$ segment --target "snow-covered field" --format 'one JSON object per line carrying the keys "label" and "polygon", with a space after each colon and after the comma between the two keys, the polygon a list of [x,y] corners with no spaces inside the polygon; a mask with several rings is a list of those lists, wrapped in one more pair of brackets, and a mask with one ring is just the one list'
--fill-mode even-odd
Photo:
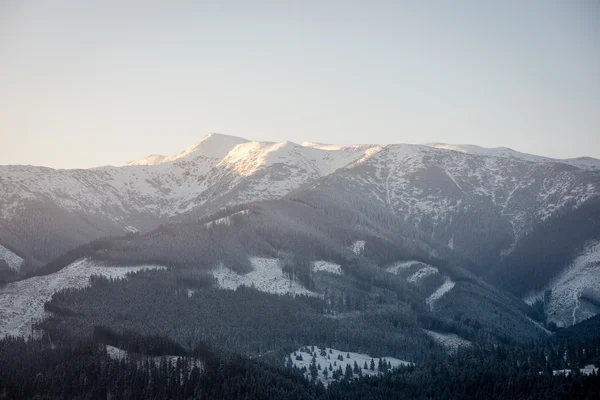
{"label": "snow-covered field", "polygon": [[[595,315],[598,311],[597,307],[581,301],[581,297],[584,292],[590,293],[600,297],[600,241],[595,241],[588,244],[583,252],[575,258],[569,267],[552,281],[546,289],[552,290],[546,309],[548,320],[554,322],[560,327],[573,325]],[[530,295],[524,300],[530,305],[538,299],[543,299],[544,290]]]}
{"label": "snow-covered field", "polygon": [[1,245],[0,246],[0,259],[5,260],[9,267],[10,268],[14,270],[19,270],[23,262],[23,259],[9,250],[5,247]]}
{"label": "snow-covered field", "polygon": [[[342,373],[342,378],[348,364],[353,369],[355,361],[361,371],[361,375],[368,375],[372,376],[384,373],[378,370],[380,360],[390,364],[392,369],[401,366],[405,366],[412,365],[412,363],[391,357],[387,357],[375,358],[365,354],[341,351],[336,349],[328,348],[318,348],[318,346],[308,346],[300,349],[290,354],[285,360],[287,366],[291,360],[292,366],[299,369],[306,368],[305,377],[310,380],[310,365],[314,356],[316,366],[318,368],[318,379],[322,381],[325,386],[334,381],[332,376],[335,371],[341,367]],[[374,370],[370,369],[372,360],[374,364]],[[358,378],[359,374],[353,373],[353,377]],[[365,369],[365,362],[367,366]]]}
{"label": "snow-covered field", "polygon": [[320,272],[318,271],[328,272],[339,275],[343,274],[341,266],[337,264],[325,261],[316,261],[312,263],[312,268],[313,272]]}
{"label": "snow-covered field", "polygon": [[462,338],[455,334],[445,334],[432,331],[428,330],[422,330],[427,334],[434,340],[443,346],[447,348],[450,352],[454,352],[460,347],[466,347],[471,346],[471,342]]}
{"label": "snow-covered field", "polygon": [[149,269],[162,269],[162,266],[148,265],[129,267],[113,267],[94,262],[87,259],[81,259],[55,273],[43,276],[35,277],[12,283],[0,288],[0,338],[8,335],[19,336],[26,336],[30,334],[33,323],[40,320],[44,317],[44,303],[50,300],[53,294],[67,288],[81,288],[89,285],[89,278],[94,275],[100,275],[112,278],[123,278],[129,273]]}
{"label": "snow-covered field", "polygon": [[447,293],[452,289],[454,288],[455,284],[450,278],[446,278],[446,281],[433,293],[426,299],[426,305],[427,303],[432,311],[433,309],[434,303]]}
{"label": "snow-covered field", "polygon": [[264,292],[276,294],[283,294],[302,295],[317,296],[319,295],[308,290],[298,283],[293,281],[284,275],[278,259],[252,257],[250,260],[253,270],[247,274],[241,275],[225,267],[221,266],[212,271],[217,281],[218,286],[224,289],[234,290],[241,286],[253,287]]}

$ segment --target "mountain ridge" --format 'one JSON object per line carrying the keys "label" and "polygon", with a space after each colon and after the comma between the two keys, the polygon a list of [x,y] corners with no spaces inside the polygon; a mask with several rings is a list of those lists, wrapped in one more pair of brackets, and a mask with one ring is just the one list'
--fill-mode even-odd
{"label": "mountain ridge", "polygon": [[[69,250],[101,237],[150,231],[165,223],[195,221],[230,207],[256,202],[289,198],[343,215],[349,212],[368,225],[385,223],[385,219],[400,218],[422,235],[432,238],[436,252],[460,257],[468,269],[484,277],[498,277],[500,285],[510,282],[511,275],[493,272],[517,267],[501,267],[506,259],[516,266],[523,260],[511,256],[514,249],[519,249],[518,257],[525,256],[519,244],[532,235],[561,235],[547,223],[560,217],[562,227],[567,226],[570,217],[584,206],[600,204],[600,176],[594,168],[594,159],[579,159],[582,165],[516,152],[508,148],[486,149],[481,147],[437,144],[351,145],[281,142],[257,142],[220,134],[209,134],[175,156],[162,156],[130,162],[126,166],[68,170],[26,166],[0,166],[0,244],[24,256],[22,271],[26,272],[49,262]],[[564,263],[545,270],[543,278],[513,291],[520,295],[539,291],[572,260],[588,241],[598,239],[594,229],[588,229],[562,250]],[[528,265],[543,263],[541,258],[528,256]],[[588,287],[580,291],[590,297]],[[586,221],[583,215],[576,221]]]}

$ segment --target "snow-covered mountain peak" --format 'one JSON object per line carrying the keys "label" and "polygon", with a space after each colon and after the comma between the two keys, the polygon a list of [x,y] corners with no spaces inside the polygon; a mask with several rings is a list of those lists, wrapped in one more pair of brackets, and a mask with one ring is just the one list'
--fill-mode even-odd
{"label": "snow-covered mountain peak", "polygon": [[243,143],[247,143],[249,140],[233,136],[216,133],[208,133],[197,142],[183,151],[175,155],[170,156],[156,155],[151,155],[141,159],[128,162],[121,166],[150,165],[154,165],[178,161],[186,161],[201,157],[216,159],[220,160],[236,146]]}
{"label": "snow-covered mountain peak", "polygon": [[163,162],[170,162],[180,160],[187,160],[201,156],[217,159],[221,159],[235,147],[240,144],[249,142],[248,140],[238,137],[214,133],[209,133],[200,140],[182,152],[174,156],[169,157]]}
{"label": "snow-covered mountain peak", "polygon": [[362,144],[331,144],[311,142],[303,142],[302,145],[304,147],[308,147],[323,150],[333,151],[348,150],[352,151],[354,150],[365,149],[373,147],[376,147],[376,145]]}
{"label": "snow-covered mountain peak", "polygon": [[250,176],[263,169],[278,164],[307,172],[318,177],[326,175],[355,161],[364,155],[369,146],[356,146],[333,150],[327,150],[315,147],[309,147],[288,141],[279,143],[269,142],[248,142],[237,146],[224,157],[219,166],[232,170],[242,176]]}

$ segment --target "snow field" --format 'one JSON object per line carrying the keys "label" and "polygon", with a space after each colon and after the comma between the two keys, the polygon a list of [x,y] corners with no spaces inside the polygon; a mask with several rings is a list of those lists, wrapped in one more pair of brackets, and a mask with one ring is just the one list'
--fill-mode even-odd
{"label": "snow field", "polygon": [[9,250],[5,247],[1,245],[0,246],[0,259],[5,260],[9,267],[10,268],[18,271],[23,263],[23,259]]}
{"label": "snow field", "polygon": [[300,284],[293,281],[284,275],[278,259],[252,257],[250,260],[253,270],[247,274],[241,275],[221,265],[217,269],[213,270],[213,275],[217,280],[217,284],[220,288],[234,290],[241,286],[253,287],[260,291],[275,294],[285,294],[298,295],[319,296],[319,295],[306,289]]}
{"label": "snow field", "polygon": [[[368,355],[352,352],[346,352],[330,348],[320,348],[315,346],[301,348],[291,354],[284,360],[287,366],[291,359],[292,366],[299,369],[306,368],[305,377],[310,380],[310,365],[314,356],[317,368],[320,364],[321,370],[318,369],[318,378],[325,386],[334,381],[332,374],[341,366],[342,374],[345,373],[347,364],[354,369],[354,361],[361,370],[362,375],[367,375],[372,376],[381,374],[384,372],[378,371],[379,359],[390,364],[392,369],[402,366],[407,366],[412,365],[412,363],[392,357],[387,357],[375,358]],[[374,370],[370,370],[371,361],[372,359],[375,365]],[[358,378],[359,374],[354,373],[353,377]],[[323,375],[325,370],[327,370],[327,376]],[[367,369],[363,368],[365,363],[367,364]],[[332,370],[328,370],[331,363]]]}
{"label": "snow field", "polygon": [[407,278],[407,281],[411,283],[417,283],[428,276],[433,275],[439,273],[439,270],[436,268],[431,266],[427,266],[419,270]]}
{"label": "snow field", "polygon": [[524,299],[528,304],[532,304],[537,300],[543,300],[546,288],[551,291],[549,302],[546,306],[549,321],[555,322],[560,327],[573,325],[595,315],[594,310],[582,306],[580,298],[584,291],[588,291],[600,296],[600,240],[589,243],[586,247],[561,274],[556,277],[544,290],[531,294]]}
{"label": "snow field", "polygon": [[446,281],[433,293],[426,299],[426,304],[428,304],[430,308],[430,310],[433,310],[434,303],[451,290],[455,286],[455,282],[453,282],[450,278],[446,278]]}
{"label": "snow field", "polygon": [[352,246],[352,251],[357,255],[361,255],[364,253],[364,249],[366,242],[363,240],[358,240],[354,242]]}
{"label": "snow field", "polygon": [[411,267],[416,264],[422,264],[421,262],[417,261],[406,261],[404,262],[398,262],[386,267],[386,271],[393,274],[397,274],[400,272],[410,268]]}
{"label": "snow field", "polygon": [[[188,360],[192,360],[191,358],[184,357],[171,355],[159,356],[148,356],[136,354],[130,354],[125,350],[109,345],[105,345],[106,350],[109,357],[114,360],[124,360],[130,358],[137,359],[141,362],[147,359],[155,365],[159,365],[163,359],[169,362],[174,366],[179,359]],[[192,367],[197,366],[198,368],[202,368],[202,362],[197,359],[193,359],[192,366],[190,364],[190,373]]]}
{"label": "snow field", "polygon": [[455,352],[459,347],[468,347],[473,344],[469,341],[464,339],[455,334],[445,334],[423,329],[424,332],[428,335],[435,341],[445,347],[451,352]]}
{"label": "snow field", "polygon": [[86,259],[81,259],[55,273],[43,276],[38,276],[12,283],[0,288],[0,338],[8,335],[17,336],[28,336],[34,323],[42,319],[45,315],[44,304],[51,299],[53,294],[67,288],[82,288],[88,286],[90,277],[94,275],[99,275],[111,278],[125,278],[128,273],[151,269],[164,269],[165,267],[154,265],[147,265],[131,267],[112,267]]}
{"label": "snow field", "polygon": [[328,272],[339,275],[342,275],[343,272],[341,266],[337,264],[325,261],[316,261],[312,263],[312,268],[313,272],[320,272],[318,271]]}

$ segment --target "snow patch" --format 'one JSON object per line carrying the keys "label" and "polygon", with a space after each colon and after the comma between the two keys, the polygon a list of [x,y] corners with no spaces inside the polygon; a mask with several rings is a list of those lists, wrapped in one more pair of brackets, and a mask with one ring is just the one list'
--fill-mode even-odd
{"label": "snow patch", "polygon": [[434,303],[451,290],[455,286],[455,282],[453,282],[450,278],[446,278],[446,281],[433,293],[426,299],[426,304],[428,304],[430,308],[430,310],[433,310]]}
{"label": "snow patch", "polygon": [[[589,365],[584,366],[586,367],[580,369],[580,373],[583,375],[588,375],[597,374],[599,370],[600,369],[594,366],[596,365],[591,364]],[[565,369],[561,370],[553,370],[553,374],[554,376],[559,375],[569,375],[573,372],[572,371],[571,369]]]}
{"label": "snow patch", "polygon": [[24,260],[20,257],[9,250],[5,247],[1,245],[0,246],[0,259],[5,260],[9,267],[10,268],[17,271],[19,270]]}
{"label": "snow patch", "polygon": [[325,261],[316,261],[312,263],[312,268],[313,272],[324,271],[324,272],[328,272],[339,275],[342,275],[343,272],[341,266],[338,264],[333,263]]}
{"label": "snow patch", "polygon": [[249,212],[249,210],[241,210],[243,211],[236,212],[228,216],[227,216],[205,223],[204,226],[208,228],[214,225],[223,225],[230,226],[233,222],[232,217],[236,216],[237,215],[247,215]]}
{"label": "snow patch", "polygon": [[433,340],[445,347],[451,352],[455,352],[459,347],[468,347],[473,344],[469,341],[464,339],[455,334],[440,333],[424,329],[424,332],[430,336]]}
{"label": "snow patch", "polygon": [[[352,352],[346,352],[331,348],[320,348],[317,346],[302,348],[288,355],[285,360],[286,365],[291,360],[293,367],[300,369],[304,367],[307,369],[305,377],[310,380],[310,365],[314,356],[317,367],[321,366],[320,371],[318,368],[318,379],[326,386],[335,381],[332,377],[333,373],[340,367],[345,374],[347,364],[353,369],[355,361],[361,370],[362,376],[374,376],[382,374],[378,369],[379,361],[384,359],[386,363],[391,364],[392,369],[402,366],[408,366],[413,365],[413,363],[392,357],[383,357],[377,358],[364,354]],[[370,369],[372,359],[375,365],[374,371]],[[327,377],[324,376],[324,370],[327,370]],[[354,373],[353,377],[358,378],[358,374]],[[363,368],[365,363],[367,364],[367,369]],[[332,370],[328,369],[331,364]],[[339,359],[340,355],[342,359]]]}
{"label": "snow patch", "polygon": [[431,266],[427,266],[419,270],[407,278],[407,281],[411,283],[417,283],[428,276],[433,275],[439,273],[439,270],[436,268]]}
{"label": "snow patch", "polygon": [[386,268],[386,271],[393,274],[397,274],[401,272],[402,271],[406,270],[415,265],[422,264],[421,262],[412,260],[414,261],[409,261],[397,262]]}
{"label": "snow patch", "polygon": [[176,356],[172,355],[156,356],[148,356],[139,354],[131,353],[125,350],[109,345],[105,345],[106,350],[108,357],[112,359],[117,361],[126,360],[130,358],[137,361],[141,362],[147,360],[156,365],[160,365],[163,359],[165,360],[173,365],[175,365],[179,359],[186,361],[191,361],[190,370],[195,366],[201,369],[202,367],[202,363],[200,360],[187,357]]}
{"label": "snow patch", "polygon": [[283,274],[280,263],[278,259],[252,257],[250,261],[253,267],[252,271],[243,275],[238,274],[222,265],[213,271],[213,275],[217,280],[217,284],[220,288],[234,290],[241,286],[253,287],[260,291],[275,294],[285,294],[298,295],[319,296],[319,295],[307,289],[298,283],[293,281]]}
{"label": "snow patch", "polygon": [[38,276],[12,283],[0,288],[0,338],[8,335],[17,336],[28,336],[34,323],[44,318],[44,304],[51,299],[53,294],[67,288],[82,288],[88,286],[90,277],[94,275],[99,275],[111,278],[124,278],[128,273],[151,269],[166,269],[162,266],[152,265],[146,265],[131,267],[115,267],[106,265],[86,259],[81,259],[55,273],[43,276]]}
{"label": "snow patch", "polygon": [[352,251],[357,255],[361,255],[364,253],[364,249],[366,242],[363,240],[358,240],[354,242],[352,246]]}

